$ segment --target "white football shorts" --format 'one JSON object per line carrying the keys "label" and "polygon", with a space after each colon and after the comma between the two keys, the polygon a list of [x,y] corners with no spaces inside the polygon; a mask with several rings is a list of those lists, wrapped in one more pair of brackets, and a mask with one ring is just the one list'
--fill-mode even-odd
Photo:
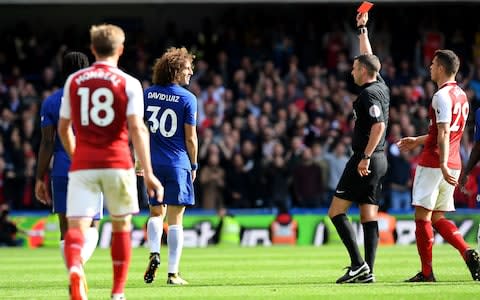
{"label": "white football shorts", "polygon": [[[417,166],[413,185],[412,200],[412,205],[416,206],[420,206],[432,211],[455,211],[454,200],[453,196],[455,187],[445,181],[440,168],[432,168],[420,166]],[[461,170],[450,170],[450,173],[458,179],[460,175]]]}
{"label": "white football shorts", "polygon": [[111,216],[120,217],[132,214],[138,213],[139,209],[137,197],[136,177],[134,169],[96,169],[80,170],[69,172],[69,178],[67,196],[67,217],[92,217],[99,212],[99,200],[98,193],[103,192],[105,205]]}

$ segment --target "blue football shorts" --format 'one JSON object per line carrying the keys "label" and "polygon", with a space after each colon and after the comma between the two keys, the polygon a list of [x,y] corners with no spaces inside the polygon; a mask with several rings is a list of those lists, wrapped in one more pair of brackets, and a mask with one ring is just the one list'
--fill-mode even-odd
{"label": "blue football shorts", "polygon": [[164,187],[164,196],[163,203],[159,203],[156,198],[149,198],[149,204],[152,206],[157,206],[162,204],[182,206],[192,206],[195,204],[194,189],[191,175],[191,171],[186,169],[162,166],[154,166],[154,174],[160,181]]}

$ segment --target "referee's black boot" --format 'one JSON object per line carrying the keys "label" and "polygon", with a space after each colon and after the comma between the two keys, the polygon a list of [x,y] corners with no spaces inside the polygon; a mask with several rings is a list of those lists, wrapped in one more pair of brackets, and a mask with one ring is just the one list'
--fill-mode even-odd
{"label": "referee's black boot", "polygon": [[375,275],[372,273],[368,273],[366,274],[361,276],[357,278],[354,282],[355,283],[375,283],[376,281]]}
{"label": "referee's black boot", "polygon": [[366,275],[370,273],[370,269],[367,263],[365,261],[362,265],[355,267],[347,267],[347,272],[335,282],[338,284],[349,283],[352,283],[360,277]]}

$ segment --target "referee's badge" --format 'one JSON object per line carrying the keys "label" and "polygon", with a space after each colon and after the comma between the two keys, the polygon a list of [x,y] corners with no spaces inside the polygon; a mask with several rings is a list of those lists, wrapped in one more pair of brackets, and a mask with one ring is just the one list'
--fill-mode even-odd
{"label": "referee's badge", "polygon": [[381,111],[379,107],[380,106],[374,105],[372,105],[369,109],[369,113],[371,117],[377,118],[381,115]]}

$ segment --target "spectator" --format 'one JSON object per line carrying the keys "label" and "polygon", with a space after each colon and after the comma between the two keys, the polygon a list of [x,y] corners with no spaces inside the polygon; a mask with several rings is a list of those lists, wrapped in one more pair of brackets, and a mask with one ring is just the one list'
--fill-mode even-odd
{"label": "spectator", "polygon": [[200,172],[199,181],[201,186],[202,196],[202,208],[207,209],[213,209],[217,207],[224,206],[223,191],[225,184],[225,171],[220,165],[220,156],[219,152],[211,152],[208,156],[207,163],[201,168]]}
{"label": "spectator", "polygon": [[265,161],[264,173],[266,196],[265,194],[266,202],[266,206],[275,207],[279,208],[280,207],[290,208],[292,204],[291,201],[291,197],[289,193],[289,187],[291,179],[290,173],[287,164],[287,160],[285,156],[285,151],[284,146],[280,143],[276,143],[274,147],[271,159]]}
{"label": "spectator", "polygon": [[231,166],[227,168],[226,177],[226,183],[225,190],[226,192],[225,199],[228,208],[249,208],[253,206],[250,200],[250,193],[252,188],[250,184],[250,178],[243,158],[240,153],[235,153],[232,158]]}
{"label": "spectator", "polygon": [[313,159],[314,163],[320,167],[322,174],[322,180],[320,184],[323,191],[324,191],[324,195],[323,198],[326,199],[330,199],[325,197],[325,195],[328,189],[329,175],[330,175],[329,164],[325,157],[324,149],[321,143],[319,142],[315,142],[312,146],[312,151]]}
{"label": "spectator", "polygon": [[3,157],[3,145],[1,142],[1,138],[0,140],[0,204],[6,203],[5,202],[5,196],[4,192],[5,186],[5,161]]}
{"label": "spectator", "polygon": [[314,163],[311,149],[307,147],[303,150],[301,162],[293,169],[292,177],[293,175],[293,185],[294,199],[296,206],[303,207],[313,208],[315,207],[326,206],[325,200],[323,196],[324,191],[320,183],[323,181],[321,168],[316,164]]}
{"label": "spectator", "polygon": [[17,225],[12,221],[8,218],[9,212],[8,205],[2,204],[0,207],[0,246],[7,246],[14,247],[22,245],[22,240],[17,237],[17,233],[21,232],[25,233],[17,227]]}
{"label": "spectator", "polygon": [[11,86],[9,89],[8,98],[4,107],[8,108],[10,111],[18,115],[20,115],[23,109],[23,104],[21,99],[20,96],[18,88],[15,86]]}
{"label": "spectator", "polygon": [[20,127],[14,127],[11,133],[9,147],[5,154],[6,159],[5,176],[5,198],[10,207],[15,208],[24,208],[23,197],[24,193],[26,164],[22,139],[20,135]]}
{"label": "spectator", "polygon": [[325,155],[325,160],[327,161],[329,168],[328,185],[327,183],[328,190],[327,195],[327,199],[331,199],[334,193],[339,180],[342,174],[346,164],[349,158],[346,154],[346,146],[341,142],[339,142],[334,145],[332,152],[327,152]]}
{"label": "spectator", "polygon": [[388,152],[387,156],[389,164],[389,168],[387,174],[387,180],[389,184],[390,196],[390,208],[394,211],[407,211],[411,209],[411,190],[412,180],[410,176],[409,152],[400,152],[396,144],[391,144],[388,148]]}

